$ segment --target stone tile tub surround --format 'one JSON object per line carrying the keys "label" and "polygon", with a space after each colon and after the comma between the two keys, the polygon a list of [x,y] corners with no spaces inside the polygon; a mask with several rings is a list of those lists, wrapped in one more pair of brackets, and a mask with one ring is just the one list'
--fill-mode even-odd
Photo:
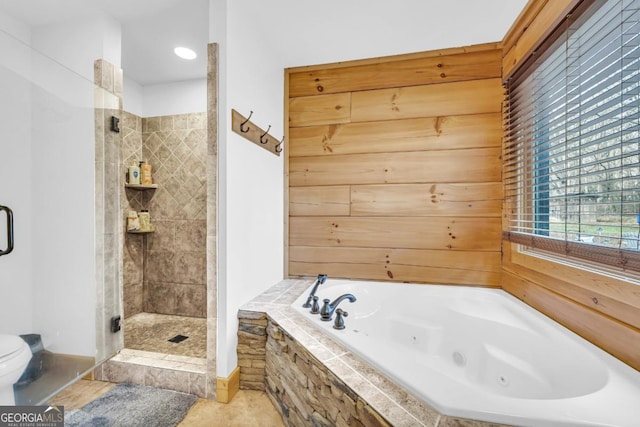
{"label": "stone tile tub surround", "polygon": [[314,326],[290,307],[291,303],[313,283],[312,279],[288,279],[277,284],[242,307],[239,312],[238,353],[238,363],[240,367],[240,388],[265,390],[282,415],[286,425],[349,426],[427,426],[431,427],[476,426],[480,427],[501,426],[499,424],[470,420],[443,415],[416,398],[326,335],[320,334]]}

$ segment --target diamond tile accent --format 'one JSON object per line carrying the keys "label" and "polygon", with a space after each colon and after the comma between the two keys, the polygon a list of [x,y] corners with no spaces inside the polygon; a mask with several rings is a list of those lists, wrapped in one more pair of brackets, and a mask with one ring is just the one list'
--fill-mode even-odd
{"label": "diamond tile accent", "polygon": [[147,154],[153,169],[154,180],[159,186],[147,204],[153,221],[164,224],[147,240],[145,282],[145,309],[160,312],[204,317],[206,313],[206,248],[197,237],[206,234],[206,217],[206,158],[199,154],[206,151],[207,140],[206,130],[189,128],[190,124],[200,126],[206,122],[206,113],[157,117],[142,120],[143,152]]}
{"label": "diamond tile accent", "polygon": [[126,112],[122,119],[121,176],[124,181],[129,165],[142,159],[151,164],[154,182],[160,187],[156,190],[143,192],[131,190],[124,191],[122,197],[122,209],[125,220],[129,210],[149,209],[152,221],[156,226],[155,233],[143,236],[126,234],[125,243],[128,253],[127,265],[125,269],[125,314],[129,316],[141,311],[206,317],[206,247],[204,243],[206,234],[207,192],[206,160],[207,146],[206,113],[141,118]]}

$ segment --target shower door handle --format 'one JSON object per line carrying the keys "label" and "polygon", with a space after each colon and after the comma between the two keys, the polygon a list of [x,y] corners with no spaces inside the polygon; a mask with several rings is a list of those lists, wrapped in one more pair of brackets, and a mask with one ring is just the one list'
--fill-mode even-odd
{"label": "shower door handle", "polygon": [[0,256],[5,255],[11,253],[14,247],[14,238],[13,217],[13,213],[11,209],[7,207],[0,205],[0,212],[4,211],[6,213],[7,221],[7,245],[8,245],[6,249],[0,249]]}

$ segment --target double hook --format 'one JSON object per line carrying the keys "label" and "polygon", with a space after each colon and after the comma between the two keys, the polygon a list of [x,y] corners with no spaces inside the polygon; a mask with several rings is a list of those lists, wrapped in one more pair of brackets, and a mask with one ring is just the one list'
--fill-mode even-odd
{"label": "double hook", "polygon": [[269,125],[267,130],[260,136],[260,142],[261,144],[265,144],[269,141],[267,137],[267,139],[263,139],[268,133],[271,127],[271,125]]}
{"label": "double hook", "polygon": [[240,131],[244,133],[246,133],[251,129],[247,126],[246,130],[244,127],[244,126],[250,119],[253,113],[253,111],[250,111],[250,114],[248,118],[240,124]]}
{"label": "double hook", "polygon": [[282,145],[284,141],[284,135],[282,139],[275,147],[275,151],[278,153],[282,152],[283,148],[282,149]]}

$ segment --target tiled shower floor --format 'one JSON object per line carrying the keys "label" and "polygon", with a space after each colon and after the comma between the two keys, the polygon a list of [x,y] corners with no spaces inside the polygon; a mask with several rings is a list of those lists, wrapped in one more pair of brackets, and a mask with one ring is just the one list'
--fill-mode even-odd
{"label": "tiled shower floor", "polygon": [[[180,316],[149,313],[139,313],[124,320],[124,332],[125,348],[130,349],[184,356],[206,358],[206,319]],[[178,335],[188,336],[188,338],[178,343],[167,341]]]}

